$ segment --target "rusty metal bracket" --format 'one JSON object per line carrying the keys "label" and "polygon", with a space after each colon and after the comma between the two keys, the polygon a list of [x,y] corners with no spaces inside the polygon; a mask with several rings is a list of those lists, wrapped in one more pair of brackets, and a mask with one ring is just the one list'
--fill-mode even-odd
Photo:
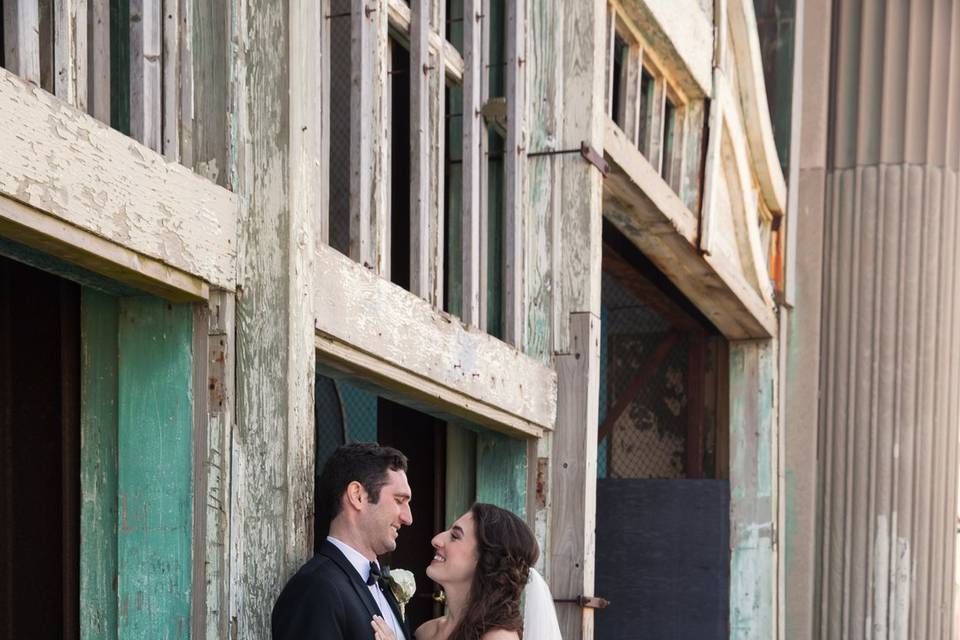
{"label": "rusty metal bracket", "polygon": [[581,141],[581,146],[577,149],[555,150],[547,150],[528,153],[526,157],[532,157],[558,155],[578,153],[588,162],[597,168],[605,178],[609,172],[609,165],[605,160],[602,155],[585,141]]}
{"label": "rusty metal bracket", "polygon": [[610,602],[602,597],[580,595],[575,598],[563,599],[554,599],[554,603],[570,603],[579,605],[582,608],[602,609],[609,606]]}

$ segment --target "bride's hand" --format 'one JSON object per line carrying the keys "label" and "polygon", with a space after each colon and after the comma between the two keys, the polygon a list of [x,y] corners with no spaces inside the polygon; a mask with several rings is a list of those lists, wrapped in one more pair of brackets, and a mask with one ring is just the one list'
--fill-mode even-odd
{"label": "bride's hand", "polygon": [[371,622],[374,632],[374,640],[396,640],[396,636],[383,618],[375,615]]}

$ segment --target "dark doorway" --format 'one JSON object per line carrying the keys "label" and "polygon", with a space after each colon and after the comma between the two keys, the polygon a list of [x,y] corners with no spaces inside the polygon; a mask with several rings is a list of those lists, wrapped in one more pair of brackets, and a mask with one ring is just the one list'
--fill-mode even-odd
{"label": "dark doorway", "polygon": [[418,592],[405,609],[411,632],[428,620],[442,615],[442,609],[433,599],[435,585],[426,577],[425,570],[434,555],[430,542],[435,534],[444,528],[446,445],[446,423],[429,415],[380,397],[378,408],[378,438],[380,443],[400,449],[407,455],[409,463],[408,478],[412,491],[411,507],[413,518],[413,525],[401,529],[396,550],[385,560],[391,567],[407,569],[415,574]]}
{"label": "dark doorway", "polygon": [[58,640],[78,637],[79,491],[79,287],[70,282],[10,260],[0,257],[0,468],[3,472],[0,495],[0,633],[2,639],[29,638]]}

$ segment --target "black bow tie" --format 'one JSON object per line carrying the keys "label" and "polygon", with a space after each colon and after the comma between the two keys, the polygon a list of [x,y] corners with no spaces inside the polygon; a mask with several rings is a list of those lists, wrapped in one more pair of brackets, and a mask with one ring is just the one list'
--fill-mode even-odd
{"label": "black bow tie", "polygon": [[385,591],[389,589],[389,585],[388,581],[390,577],[390,572],[389,567],[385,565],[381,568],[376,562],[370,562],[370,570],[366,585],[371,586],[378,582],[381,589]]}

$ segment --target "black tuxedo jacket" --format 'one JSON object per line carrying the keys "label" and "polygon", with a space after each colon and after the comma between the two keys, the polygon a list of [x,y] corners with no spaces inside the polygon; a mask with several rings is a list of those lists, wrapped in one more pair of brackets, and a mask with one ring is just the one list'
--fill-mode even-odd
{"label": "black tuxedo jacket", "polygon": [[[274,606],[271,621],[273,640],[308,640],[319,639],[369,640],[373,638],[372,617],[381,613],[369,589],[355,569],[337,547],[325,539],[317,554],[300,569],[287,583]],[[401,626],[406,640],[410,640],[410,632],[402,618],[394,595],[387,588],[385,596]]]}

